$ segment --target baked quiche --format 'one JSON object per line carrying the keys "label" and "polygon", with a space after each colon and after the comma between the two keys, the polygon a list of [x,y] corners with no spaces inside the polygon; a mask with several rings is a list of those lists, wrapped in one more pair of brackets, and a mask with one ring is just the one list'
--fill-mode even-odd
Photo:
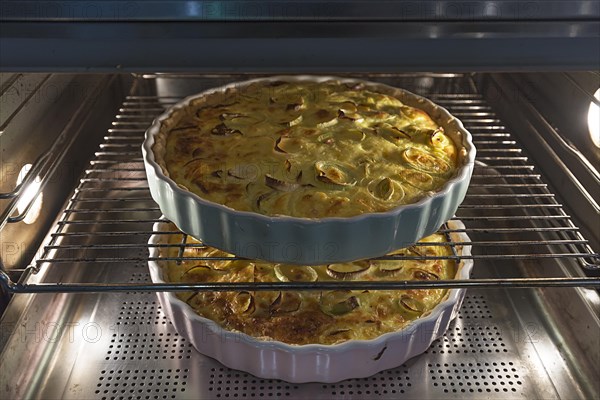
{"label": "baked quiche", "polygon": [[179,185],[205,199],[241,211],[250,211],[271,216],[288,216],[306,218],[349,217],[367,213],[387,211],[400,205],[413,203],[437,190],[453,177],[458,168],[456,144],[425,111],[404,104],[397,98],[357,84],[331,80],[323,82],[256,82],[240,88],[231,88],[194,99],[184,108],[176,110],[161,126],[160,134],[166,137],[159,143],[162,160],[157,160],[167,175]]}
{"label": "baked quiche", "polygon": [[[288,291],[194,292],[177,293],[178,297],[192,307],[199,315],[214,321],[227,330],[241,332],[253,337],[296,345],[313,344],[331,345],[351,340],[369,340],[389,332],[398,331],[431,310],[446,297],[447,289],[424,289],[418,290],[374,291]],[[161,236],[169,246],[159,247],[159,256],[173,261],[162,262],[163,277],[166,282],[179,283],[222,282],[268,282],[357,280],[364,281],[387,280],[425,280],[454,279],[457,272],[456,262],[450,259],[435,259],[418,260],[413,256],[452,256],[450,247],[438,244],[447,241],[444,235],[437,233],[421,240],[419,245],[396,251],[390,254],[409,256],[404,259],[358,261],[354,262],[313,266],[276,264],[243,260],[228,260],[232,255],[217,249],[202,245],[191,237],[183,237],[171,223],[170,228],[175,234]],[[187,257],[220,259],[205,261],[185,260]],[[174,261],[183,254],[184,261]]]}

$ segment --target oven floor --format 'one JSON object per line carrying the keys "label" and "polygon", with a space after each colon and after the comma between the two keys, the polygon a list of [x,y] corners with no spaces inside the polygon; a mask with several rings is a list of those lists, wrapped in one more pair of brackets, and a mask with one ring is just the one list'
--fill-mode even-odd
{"label": "oven floor", "polygon": [[[428,351],[397,368],[362,379],[355,379],[333,384],[292,384],[275,380],[264,380],[227,368],[200,354],[175,330],[163,314],[155,293],[135,292],[15,295],[0,329],[5,347],[0,356],[0,398],[137,399],[309,398],[314,399],[459,398],[546,399],[597,398],[600,394],[598,381],[588,382],[588,365],[599,365],[593,358],[600,347],[597,312],[586,308],[581,298],[586,289],[550,288],[546,289],[469,289],[459,315],[443,338],[435,342]],[[570,245],[578,242],[572,226],[516,141],[482,98],[456,79],[435,78],[420,80],[416,88],[410,87],[411,79],[392,83],[425,94],[460,117],[473,134],[478,150],[478,162],[469,192],[457,215],[463,221],[474,244],[474,277],[490,278],[529,276],[545,276],[543,271],[561,271],[562,262],[574,264],[578,250]],[[184,94],[159,91],[158,96],[129,95],[97,153],[38,260],[43,272],[31,278],[48,282],[149,282],[147,243],[153,223],[161,215],[147,188],[140,149],[145,129],[156,115]],[[585,339],[576,342],[549,312],[550,302],[559,296]],[[195,86],[180,81],[191,92],[216,84],[210,81]],[[11,309],[23,308],[24,312],[11,316]]]}
{"label": "oven floor", "polygon": [[[493,398],[514,399],[585,398],[569,377],[568,368],[560,354],[560,350],[548,336],[533,307],[531,290],[513,290],[509,293],[501,290],[469,290],[460,313],[446,334],[432,345],[425,354],[415,357],[396,369],[385,371],[364,379],[355,379],[333,384],[292,384],[275,380],[265,380],[224,367],[216,361],[200,354],[182,337],[178,335],[162,312],[155,294],[135,293],[88,295],[39,295],[32,307],[63,309],[61,320],[31,320],[17,328],[14,339],[29,344],[31,358],[40,360],[34,370],[28,362],[13,361],[10,387],[3,386],[3,398],[16,398],[18,393],[27,398],[106,399],[160,399],[281,398],[364,399],[429,398],[434,399]],[[133,282],[149,280],[145,265],[141,263],[119,272]]]}

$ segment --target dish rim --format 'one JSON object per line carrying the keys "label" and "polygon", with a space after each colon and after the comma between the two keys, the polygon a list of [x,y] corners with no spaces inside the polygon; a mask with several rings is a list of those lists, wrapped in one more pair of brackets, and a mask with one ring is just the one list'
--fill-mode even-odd
{"label": "dish rim", "polygon": [[[404,210],[414,210],[422,208],[436,199],[449,196],[450,191],[462,182],[470,180],[475,160],[476,149],[472,140],[472,136],[459,119],[455,117],[445,108],[426,98],[404,89],[377,82],[373,82],[360,79],[332,76],[310,75],[277,75],[230,83],[203,91],[189,96],[176,103],[155,119],[145,133],[144,141],[142,145],[143,158],[146,165],[152,168],[157,179],[167,183],[171,190],[181,196],[190,198],[203,206],[215,208],[222,212],[235,216],[254,218],[262,223],[288,223],[310,225],[337,222],[349,223],[362,221],[374,218],[378,219],[395,217]],[[214,93],[247,86],[253,83],[274,82],[274,81],[323,83],[330,80],[338,81],[342,84],[362,84],[366,87],[385,92],[398,92],[394,96],[404,103],[404,96],[411,102],[420,103],[420,107],[425,105],[426,109],[407,104],[412,107],[418,108],[428,113],[436,123],[440,124],[440,120],[445,119],[447,125],[453,125],[463,142],[459,144],[452,138],[459,150],[459,155],[462,159],[462,163],[456,170],[454,175],[435,191],[425,192],[422,198],[412,203],[398,205],[385,211],[363,213],[355,216],[345,217],[323,217],[319,218],[301,217],[295,217],[287,215],[266,215],[251,211],[245,211],[237,210],[226,205],[205,199],[190,190],[183,187],[173,180],[161,164],[165,160],[157,160],[154,147],[156,143],[156,137],[161,134],[161,127],[164,121],[168,120],[174,113],[188,106],[192,101]],[[438,118],[434,119],[431,114],[435,112],[442,113]],[[465,149],[465,154],[461,154],[461,149]]]}
{"label": "dish rim", "polygon": [[[373,339],[350,340],[331,345],[319,344],[306,344],[300,345],[290,344],[269,338],[258,338],[242,332],[229,330],[222,327],[215,321],[197,314],[190,305],[177,297],[174,292],[165,292],[167,298],[172,305],[182,310],[186,317],[191,323],[200,324],[208,328],[212,334],[225,336],[228,340],[240,341],[254,348],[268,348],[269,350],[296,353],[314,354],[325,353],[332,354],[345,352],[355,348],[369,347],[387,343],[390,339],[410,333],[411,335],[421,326],[436,322],[442,315],[444,310],[456,307],[467,289],[455,289],[449,289],[443,299],[431,310],[427,314],[412,321],[407,325],[396,331],[385,333]],[[152,283],[167,283],[163,278],[163,270],[160,264],[167,261],[154,261],[160,256],[159,237],[167,235],[159,233],[151,235],[149,242],[149,266]],[[475,262],[470,258],[472,245],[468,245],[458,245],[454,248],[460,251],[460,259],[456,274],[454,279],[464,280],[469,279]],[[461,220],[447,221],[450,228],[460,232],[448,232],[453,242],[471,243],[469,236],[464,232],[465,227]],[[169,222],[160,221],[153,225],[153,232],[161,232],[169,229]],[[444,332],[433,332],[433,336],[438,336]]]}

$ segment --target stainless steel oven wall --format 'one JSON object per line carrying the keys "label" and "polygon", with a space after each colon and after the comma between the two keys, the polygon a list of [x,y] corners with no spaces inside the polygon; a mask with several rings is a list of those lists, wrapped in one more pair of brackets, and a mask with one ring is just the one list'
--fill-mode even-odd
{"label": "stainless steel oven wall", "polygon": [[591,140],[588,122],[588,113],[591,104],[595,101],[594,94],[600,87],[600,76],[598,71],[573,73],[559,72],[484,74],[476,76],[483,94],[496,109],[506,123],[524,144],[527,156],[531,157],[547,177],[547,181],[576,223],[582,230],[596,252],[600,250],[600,157],[600,150]]}
{"label": "stainless steel oven wall", "polygon": [[[34,182],[45,183],[41,195],[41,213],[35,221],[20,222],[15,218],[9,219],[9,223],[0,230],[0,258],[4,267],[12,272],[15,278],[29,264],[65,202],[70,196],[110,121],[105,114],[90,112],[95,109],[115,111],[124,91],[121,85],[122,77],[105,75],[19,74],[3,74],[1,83],[0,112],[0,193],[10,193],[15,189],[19,175],[24,175],[29,169],[22,170],[24,166],[35,163],[38,158],[47,156],[47,161]],[[4,213],[12,202],[12,197],[0,201],[0,214]],[[12,216],[19,214],[18,209]]]}

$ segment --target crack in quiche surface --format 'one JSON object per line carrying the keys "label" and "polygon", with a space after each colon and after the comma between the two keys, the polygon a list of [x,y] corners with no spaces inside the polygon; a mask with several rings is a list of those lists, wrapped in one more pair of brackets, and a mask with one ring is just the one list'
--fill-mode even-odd
{"label": "crack in quiche surface", "polygon": [[205,199],[241,211],[251,211],[273,216],[280,215],[309,218],[348,217],[365,213],[387,211],[400,205],[414,203],[426,195],[437,190],[454,175],[457,169],[457,148],[454,142],[426,112],[404,104],[397,98],[365,88],[361,85],[328,81],[321,83],[296,83],[284,82],[254,83],[244,87],[206,95],[191,101],[189,105],[175,112],[161,125],[161,133],[166,135],[164,162],[168,174],[175,182]]}
{"label": "crack in quiche surface", "polygon": [[[350,340],[369,340],[389,332],[397,331],[430,311],[446,297],[447,289],[421,289],[417,290],[377,291],[293,291],[189,292],[176,294],[180,299],[186,302],[200,315],[214,321],[227,330],[242,332],[254,337],[297,345],[310,344],[335,344]],[[453,251],[447,246],[438,244],[447,240],[443,235],[437,233],[421,240],[421,244],[434,243],[430,245],[417,245],[390,253],[394,255],[406,255],[407,259],[357,261],[349,263],[312,266],[302,266],[240,260],[226,260],[234,255],[201,244],[189,236],[183,254],[184,262],[168,261],[162,263],[164,280],[168,282],[265,282],[358,280],[363,281],[388,280],[425,280],[454,279],[457,271],[456,263],[450,259],[428,260],[408,259],[417,256],[451,256]],[[163,241],[173,246],[160,249],[160,257],[180,257],[182,236],[178,234],[171,234]],[[186,257],[219,257],[224,259],[203,261],[185,260]]]}

